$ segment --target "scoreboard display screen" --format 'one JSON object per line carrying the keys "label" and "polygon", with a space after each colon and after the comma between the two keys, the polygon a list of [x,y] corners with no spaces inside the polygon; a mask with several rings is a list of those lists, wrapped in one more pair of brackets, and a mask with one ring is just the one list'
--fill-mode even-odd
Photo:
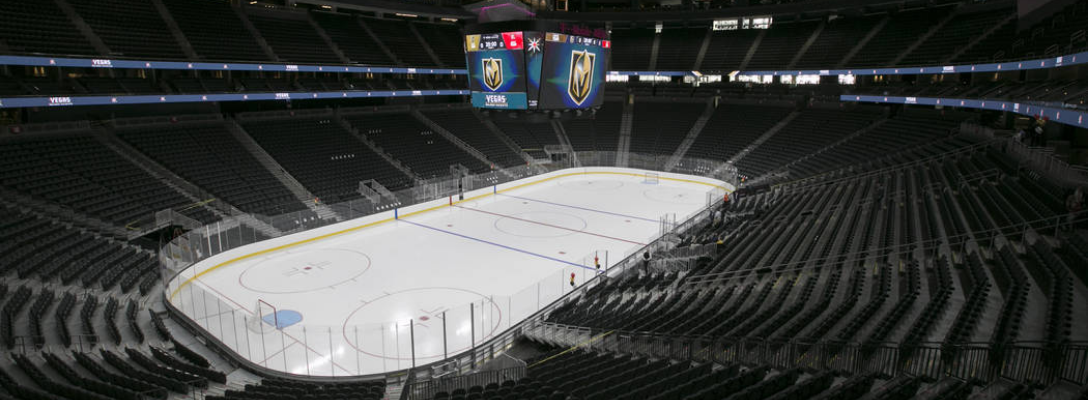
{"label": "scoreboard display screen", "polygon": [[611,45],[609,40],[540,31],[511,31],[495,33],[470,34],[465,36],[465,46],[471,101],[474,107],[494,109],[523,110],[548,109],[571,109],[595,107],[603,103],[603,87]]}
{"label": "scoreboard display screen", "polygon": [[526,59],[527,77],[527,93],[529,100],[529,109],[537,109],[539,106],[538,102],[541,86],[541,68],[544,56],[543,32],[538,32],[527,31],[523,33],[527,44],[527,48],[525,53]]}
{"label": "scoreboard display screen", "polygon": [[541,87],[540,99],[541,107],[545,109],[574,109],[600,106],[603,101],[603,83],[605,78],[611,45],[609,40],[556,33],[545,33],[545,51],[542,68],[545,79]]}
{"label": "scoreboard display screen", "polygon": [[524,43],[523,32],[504,32],[502,33],[466,35],[465,43],[471,100],[474,107],[508,109],[528,109],[527,84],[527,71],[525,67]]}

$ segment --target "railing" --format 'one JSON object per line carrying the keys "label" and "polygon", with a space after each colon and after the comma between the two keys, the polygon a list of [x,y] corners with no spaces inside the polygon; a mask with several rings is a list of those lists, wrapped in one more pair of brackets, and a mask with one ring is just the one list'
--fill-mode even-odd
{"label": "railing", "polygon": [[1053,152],[1027,146],[1022,143],[1010,138],[1006,142],[1004,150],[1014,158],[1022,166],[1047,177],[1061,185],[1069,186],[1078,185],[1088,185],[1088,177],[1083,170],[1075,169],[1067,163],[1054,157]]}
{"label": "railing", "polygon": [[[620,254],[605,255],[601,260],[606,268],[599,272],[592,269],[594,254],[588,254],[579,262],[583,267],[568,267],[509,296],[488,296],[433,316],[429,329],[417,329],[417,319],[332,327],[300,324],[267,330],[244,304],[238,304],[194,282],[197,276],[217,267],[197,263],[219,254],[273,238],[325,227],[338,221],[322,220],[309,209],[277,216],[237,215],[184,233],[167,243],[160,253],[165,288],[164,302],[173,317],[186,328],[205,338],[214,349],[259,373],[272,376],[320,380],[336,378],[363,379],[383,378],[402,381],[410,374],[422,382],[433,376],[452,376],[473,370],[497,357],[520,337],[524,321],[534,321],[570,299],[584,293],[609,277],[616,277],[642,264],[636,256],[646,249],[665,249],[674,246],[670,241],[658,239],[639,249]],[[431,182],[424,188],[410,188],[392,194],[399,205],[391,207],[385,196],[376,204],[365,198],[330,205],[345,221],[446,199],[458,195],[458,181],[466,188],[483,188],[489,192],[498,185],[567,168],[566,161],[542,165],[530,165]],[[708,208],[719,203],[724,192],[713,191],[707,194],[707,208],[685,216],[675,216],[668,237],[695,226],[710,216]],[[673,172],[712,177],[722,162],[692,159],[683,161]],[[578,157],[584,166],[612,166],[616,159],[615,152],[585,152]],[[630,160],[632,168],[660,170],[669,157],[632,154]],[[238,223],[242,217],[255,219],[278,228],[281,234],[261,234],[249,225]],[[440,344],[427,355],[417,354],[418,344],[427,342]],[[577,288],[568,287],[565,277],[577,272]],[[366,352],[352,343],[382,343]],[[726,180],[733,176],[723,176],[715,179]]]}
{"label": "railing", "polygon": [[471,374],[438,378],[417,382],[410,382],[405,385],[402,394],[402,399],[433,399],[437,393],[445,392],[450,393],[457,389],[468,389],[474,386],[484,387],[490,384],[498,385],[508,381],[518,381],[526,376],[526,367],[523,362],[522,365],[509,368],[476,372]]}
{"label": "railing", "polygon": [[857,343],[781,341],[750,338],[727,338],[699,336],[668,335],[650,332],[613,331],[546,323],[539,323],[527,329],[526,334],[530,338],[563,346],[577,346],[593,350],[645,357],[724,364],[763,365],[779,369],[800,368],[837,371],[857,375],[876,374],[886,377],[904,375],[919,376],[937,379],[952,377],[972,381],[990,381],[1000,378],[1021,382],[1049,384],[1062,380],[1081,385],[1088,383],[1088,342],[1071,342],[1050,349],[1037,342],[1018,342],[1006,344],[980,343],[945,344],[939,343],[922,343],[910,346],[894,343],[867,345]]}
{"label": "railing", "polygon": [[[798,272],[821,267],[840,258],[860,256],[882,252],[890,252],[905,248],[920,247],[927,249],[933,248],[947,241],[952,244],[967,245],[972,239],[979,245],[994,246],[1007,238],[1024,238],[1031,232],[1052,232],[1056,235],[1063,227],[1071,227],[1088,221],[1088,210],[1075,213],[1046,217],[1030,221],[1021,221],[1001,226],[959,234],[930,239],[919,239],[911,242],[844,253],[835,254],[823,257],[804,260],[754,266],[749,268],[690,275],[685,280],[684,285],[704,285],[727,280],[740,273],[767,268],[779,273],[788,272]],[[814,262],[812,266],[807,265]]]}
{"label": "railing", "polygon": [[844,175],[850,171],[859,167],[854,165],[808,177],[798,179],[773,185],[774,188],[781,188],[787,191],[804,190],[821,187],[829,184],[881,175],[903,170],[968,153],[971,153],[994,146],[995,141],[987,141],[958,148],[905,163],[899,164],[855,174]]}

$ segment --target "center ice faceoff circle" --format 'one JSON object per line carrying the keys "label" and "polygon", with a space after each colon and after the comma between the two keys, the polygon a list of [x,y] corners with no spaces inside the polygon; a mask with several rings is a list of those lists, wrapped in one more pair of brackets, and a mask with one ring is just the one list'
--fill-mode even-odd
{"label": "center ice faceoff circle", "polygon": [[497,219],[494,224],[496,230],[513,236],[535,238],[552,238],[573,235],[587,228],[588,222],[584,219],[574,215],[558,212],[538,211],[515,214]]}
{"label": "center ice faceoff circle", "polygon": [[239,285],[254,292],[270,294],[288,294],[301,293],[328,288],[334,288],[338,285],[351,281],[366,273],[370,268],[372,262],[366,254],[349,249],[325,248],[289,251],[275,257],[266,258],[250,266],[238,277]]}
{"label": "center ice faceoff circle", "polygon": [[[397,344],[398,340],[407,343],[413,334],[415,338],[415,355],[417,359],[441,358],[445,352],[452,354],[471,348],[471,337],[474,332],[478,342],[495,336],[505,322],[502,308],[488,297],[470,290],[450,287],[423,287],[385,293],[355,309],[344,321],[343,334],[348,345],[369,356],[388,359],[410,359],[411,355]],[[388,321],[381,324],[373,321]],[[443,349],[443,340],[448,348]],[[471,321],[475,321],[475,326],[471,326]]]}

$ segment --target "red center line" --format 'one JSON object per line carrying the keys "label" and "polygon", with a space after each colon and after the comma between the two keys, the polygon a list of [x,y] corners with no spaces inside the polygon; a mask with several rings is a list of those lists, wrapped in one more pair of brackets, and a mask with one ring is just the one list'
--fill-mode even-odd
{"label": "red center line", "polygon": [[460,208],[467,210],[488,214],[505,218],[508,218],[524,222],[575,232],[596,236],[613,240],[630,243],[643,246],[647,243],[643,243],[596,233],[559,226],[554,225],[542,222],[529,220],[507,215],[472,208],[468,208],[457,205],[454,206]]}

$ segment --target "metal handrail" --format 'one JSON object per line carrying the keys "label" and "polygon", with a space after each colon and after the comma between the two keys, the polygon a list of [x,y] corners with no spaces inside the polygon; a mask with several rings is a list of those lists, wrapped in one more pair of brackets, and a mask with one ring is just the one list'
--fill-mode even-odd
{"label": "metal handrail", "polygon": [[856,164],[820,174],[774,185],[771,187],[789,191],[805,190],[815,187],[839,182],[865,178],[899,171],[956,155],[973,152],[979,149],[990,147],[997,140],[991,140],[970,145],[905,163],[869,171],[859,174],[821,180],[835,175],[849,173],[852,168],[858,168]]}
{"label": "metal handrail", "polygon": [[[802,271],[822,267],[818,265],[808,267],[802,266],[812,262],[829,261],[845,257],[857,256],[917,246],[929,246],[944,243],[946,239],[950,242],[958,243],[962,241],[983,238],[995,239],[1000,235],[1007,235],[1006,231],[1013,229],[1022,234],[1037,227],[1043,228],[1056,227],[1088,221],[1088,210],[1073,213],[1072,223],[1069,219],[1070,214],[1057,215],[1034,220],[1000,226],[985,230],[968,232],[963,234],[950,235],[940,238],[925,240],[916,240],[911,242],[857,251],[852,253],[844,253],[826,257],[812,258],[801,261],[756,266],[750,268],[687,276],[685,280],[686,285],[715,283],[723,279],[727,279],[738,273],[753,271],[763,268],[770,268],[778,272],[789,272]],[[794,268],[778,269],[784,267],[788,267],[801,264],[802,267]],[[699,278],[706,279],[695,282],[690,282]]]}
{"label": "metal handrail", "polygon": [[903,375],[939,379],[950,376],[968,380],[991,381],[1000,378],[1046,385],[1060,381],[1081,385],[1088,383],[1088,368],[1083,361],[1088,357],[1088,341],[1067,342],[1050,348],[1040,341],[1022,341],[1006,343],[978,342],[951,344],[928,342],[906,344],[894,342],[866,343],[826,341],[814,342],[738,337],[681,336],[635,331],[613,331],[546,323],[536,325],[528,335],[538,340],[569,346],[584,337],[606,331],[610,333],[584,347],[594,350],[654,358],[666,358],[679,361],[712,362],[721,364],[764,365],[782,369],[799,368],[840,371],[852,374],[875,374],[887,378]]}

